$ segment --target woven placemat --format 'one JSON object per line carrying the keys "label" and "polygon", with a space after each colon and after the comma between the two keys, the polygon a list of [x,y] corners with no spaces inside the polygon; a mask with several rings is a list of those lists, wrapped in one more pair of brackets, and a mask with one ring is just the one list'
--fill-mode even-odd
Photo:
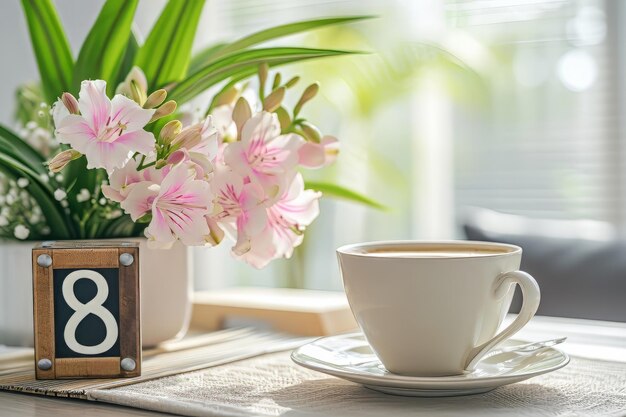
{"label": "woven placemat", "polygon": [[134,378],[101,379],[45,380],[35,380],[33,352],[18,357],[12,356],[4,359],[0,358],[0,390],[14,391],[52,396],[88,399],[88,392],[92,390],[119,387],[223,364],[269,353],[292,349],[308,340],[278,333],[262,332],[251,329],[231,329],[208,334],[190,335],[183,340],[164,344],[155,349],[143,351],[142,376]]}
{"label": "woven placemat", "polygon": [[146,409],[190,416],[246,417],[251,416],[325,416],[358,417],[381,416],[406,417],[433,416],[548,416],[554,417],[595,416],[626,416],[626,363],[607,362],[573,357],[570,364],[560,370],[519,383],[502,387],[485,394],[444,398],[421,398],[392,396],[373,391],[362,386],[300,367],[291,362],[288,351],[259,357],[199,371],[186,373],[123,387],[103,390],[98,389],[88,392],[91,399]]}
{"label": "woven placemat", "polygon": [[571,363],[563,369],[519,383],[502,387],[486,394],[452,398],[414,398],[385,395],[368,389],[362,386],[297,366],[289,359],[289,351],[305,340],[288,336],[244,329],[221,332],[189,338],[144,353],[143,376],[131,379],[65,380],[35,381],[32,356],[18,360],[0,361],[0,390],[14,391],[99,401],[149,410],[192,416],[322,416],[333,415],[350,417],[387,416],[541,416],[562,417],[585,416],[626,416],[626,363],[611,362],[573,357]]}

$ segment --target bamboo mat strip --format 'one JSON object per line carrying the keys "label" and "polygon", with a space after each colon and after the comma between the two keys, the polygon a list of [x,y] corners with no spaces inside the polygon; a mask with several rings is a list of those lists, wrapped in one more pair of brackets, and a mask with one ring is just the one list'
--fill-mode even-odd
{"label": "bamboo mat strip", "polygon": [[13,368],[5,367],[0,372],[0,390],[14,391],[51,396],[87,399],[88,392],[93,389],[108,389],[215,366],[272,352],[276,352],[295,348],[307,340],[282,334],[255,331],[251,329],[234,329],[203,335],[193,335],[180,341],[168,343],[157,348],[144,351],[144,355],[142,375],[135,378],[63,380],[36,380],[34,374],[34,364],[31,358],[15,361]]}

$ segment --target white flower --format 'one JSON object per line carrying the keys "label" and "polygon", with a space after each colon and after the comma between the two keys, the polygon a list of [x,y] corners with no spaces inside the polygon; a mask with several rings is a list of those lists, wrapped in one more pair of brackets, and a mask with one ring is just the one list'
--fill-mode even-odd
{"label": "white flower", "polygon": [[12,194],[8,194],[6,197],[6,203],[9,205],[13,205],[15,201],[15,195]]}
{"label": "white flower", "polygon": [[81,203],[86,201],[89,200],[90,196],[90,191],[85,188],[84,188],[80,190],[76,197],[77,202]]}
{"label": "white flower", "polygon": [[5,216],[1,215],[0,216],[0,227],[3,227],[8,225],[9,224],[8,220]]}
{"label": "white flower", "polygon": [[38,126],[38,124],[34,121],[30,121],[26,123],[25,127],[30,130],[33,130],[37,128]]}
{"label": "white flower", "polygon": [[6,201],[6,197],[4,195],[0,195],[0,205],[3,205]]}
{"label": "white flower", "polygon": [[60,189],[58,189],[54,191],[54,196],[57,201],[61,201],[65,199],[67,195],[66,192]]}
{"label": "white flower", "polygon": [[68,204],[67,200],[63,200],[62,202],[61,200],[61,205],[62,207],[67,208],[69,204]]}
{"label": "white flower", "polygon": [[58,174],[55,178],[58,183],[63,182],[64,178],[62,174]]}
{"label": "white flower", "polygon": [[23,240],[27,239],[30,233],[29,229],[23,225],[17,225],[14,230],[14,236],[18,239]]}
{"label": "white flower", "polygon": [[49,180],[49,178],[47,174],[42,173],[42,174],[39,175],[39,179],[40,178],[42,182],[47,183]]}
{"label": "white flower", "polygon": [[105,204],[106,206],[107,200],[104,198],[100,198],[99,200],[99,204],[104,206]]}
{"label": "white flower", "polygon": [[29,182],[27,178],[19,178],[17,181],[17,185],[21,188],[26,188],[29,184]]}
{"label": "white flower", "polygon": [[41,229],[42,234],[47,235],[51,232],[50,228],[47,226],[46,226]]}

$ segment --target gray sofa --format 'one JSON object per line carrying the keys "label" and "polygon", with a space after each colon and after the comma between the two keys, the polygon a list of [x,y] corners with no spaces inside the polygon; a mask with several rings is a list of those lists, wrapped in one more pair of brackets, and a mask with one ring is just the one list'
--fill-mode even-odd
{"label": "gray sofa", "polygon": [[[587,233],[594,225],[585,223],[563,222],[558,226],[562,226],[563,233],[559,236],[545,233],[545,230],[559,230],[544,221],[536,222],[493,212],[474,210],[461,222],[466,236],[470,240],[503,242],[517,245],[523,248],[522,269],[535,277],[541,287],[542,301],[537,314],[544,315],[626,322],[626,240],[612,238],[605,228],[598,228],[598,233],[588,233],[590,237],[573,229],[586,226]],[[518,288],[510,311],[518,311],[522,302]]]}

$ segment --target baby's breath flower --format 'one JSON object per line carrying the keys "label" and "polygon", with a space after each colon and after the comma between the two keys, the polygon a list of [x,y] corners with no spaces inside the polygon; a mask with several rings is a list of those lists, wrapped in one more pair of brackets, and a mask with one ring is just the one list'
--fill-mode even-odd
{"label": "baby's breath flower", "polygon": [[23,240],[27,239],[30,233],[30,231],[26,226],[22,225],[17,225],[14,229],[14,236],[18,239]]}
{"label": "baby's breath flower", "polygon": [[61,189],[58,189],[54,191],[54,196],[57,201],[61,201],[65,199],[67,196],[66,192],[65,191]]}
{"label": "baby's breath flower", "polygon": [[3,227],[8,225],[9,224],[8,220],[5,216],[1,215],[0,216],[0,227]]}
{"label": "baby's breath flower", "polygon": [[29,182],[27,178],[20,178],[17,180],[17,184],[20,188],[24,188],[28,186],[29,184]]}
{"label": "baby's breath flower", "polygon": [[90,191],[85,188],[84,188],[80,190],[76,197],[77,202],[81,203],[89,200],[90,196]]}

